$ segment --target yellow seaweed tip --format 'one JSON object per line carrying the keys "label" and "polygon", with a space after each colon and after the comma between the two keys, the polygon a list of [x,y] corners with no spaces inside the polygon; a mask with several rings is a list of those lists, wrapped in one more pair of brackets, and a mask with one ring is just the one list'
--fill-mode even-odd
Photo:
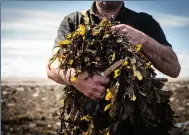
{"label": "yellow seaweed tip", "polygon": [[141,44],[137,44],[135,48],[136,48],[136,52],[139,52],[141,49],[142,45]]}
{"label": "yellow seaweed tip", "polygon": [[112,95],[112,92],[111,94],[109,87],[107,90],[107,93],[105,97],[105,101],[106,99],[107,101],[111,99]]}
{"label": "yellow seaweed tip", "polygon": [[104,109],[104,111],[107,111],[112,105],[112,103],[111,103],[107,105],[106,105]]}
{"label": "yellow seaweed tip", "polygon": [[72,77],[71,78],[72,83],[73,82],[76,81],[77,78],[74,76]]}
{"label": "yellow seaweed tip", "polygon": [[83,116],[80,120],[84,120],[89,121],[91,120],[91,117],[88,115]]}
{"label": "yellow seaweed tip", "polygon": [[114,79],[118,77],[119,75],[119,73],[120,69],[116,69],[114,72]]}

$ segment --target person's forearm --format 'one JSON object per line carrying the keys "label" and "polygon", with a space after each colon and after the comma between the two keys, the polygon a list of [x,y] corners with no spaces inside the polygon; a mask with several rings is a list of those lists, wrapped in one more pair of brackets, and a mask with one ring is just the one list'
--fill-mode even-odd
{"label": "person's forearm", "polygon": [[64,85],[71,85],[69,78],[70,76],[74,76],[74,74],[75,70],[71,68],[72,69],[67,69],[69,70],[65,71],[61,69],[60,70],[55,67],[52,67],[55,65],[51,65],[50,70],[48,66],[47,67],[47,72],[48,78],[53,80],[58,83]]}
{"label": "person's forearm", "polygon": [[149,37],[147,37],[147,41],[146,39],[141,49],[142,53],[150,60],[154,67],[158,69],[161,72],[171,77],[178,77],[178,76],[180,72],[180,65],[178,61],[178,59],[176,55],[170,46],[165,46],[159,43],[153,39]]}

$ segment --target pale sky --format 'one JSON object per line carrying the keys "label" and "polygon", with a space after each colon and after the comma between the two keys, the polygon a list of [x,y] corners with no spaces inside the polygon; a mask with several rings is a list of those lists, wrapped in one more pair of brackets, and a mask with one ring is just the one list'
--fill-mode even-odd
{"label": "pale sky", "polygon": [[[2,1],[1,4],[1,61],[1,73],[2,77],[46,77],[46,65],[48,60],[51,55],[51,51],[54,44],[54,40],[56,36],[58,28],[65,15],[69,14],[76,11],[81,11],[87,9],[91,7],[92,1],[24,1]],[[185,77],[189,77],[189,37],[188,39],[189,31],[189,10],[187,6],[189,5],[189,1],[183,1],[126,1],[125,6],[129,8],[138,12],[145,12],[151,15],[159,22],[163,29],[168,41],[172,44],[173,50],[177,53],[180,63],[182,67],[180,78]],[[162,77],[162,74],[158,73],[158,75]]]}

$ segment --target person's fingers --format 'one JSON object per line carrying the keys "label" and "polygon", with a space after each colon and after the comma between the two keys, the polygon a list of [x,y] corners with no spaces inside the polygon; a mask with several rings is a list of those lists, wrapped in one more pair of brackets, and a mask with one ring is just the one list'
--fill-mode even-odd
{"label": "person's fingers", "polygon": [[99,84],[97,85],[95,85],[94,89],[93,87],[93,91],[97,92],[102,93],[105,91],[105,87],[104,87]]}
{"label": "person's fingers", "polygon": [[97,85],[95,89],[96,91],[100,93],[104,93],[105,89],[106,88],[100,85]]}
{"label": "person's fingers", "polygon": [[104,87],[99,84],[95,85],[94,83],[93,86],[92,84],[88,92],[86,93],[88,93],[87,96],[88,97],[92,100],[101,99],[102,97],[102,93],[104,93],[105,89]]}
{"label": "person's fingers", "polygon": [[92,79],[95,83],[104,84],[108,84],[109,82],[109,78],[103,77],[104,76],[95,75]]}
{"label": "person's fingers", "polygon": [[130,31],[130,26],[123,24],[119,24],[121,25],[112,26],[111,29],[112,31],[117,32],[120,34],[124,34],[124,35],[129,33]]}
{"label": "person's fingers", "polygon": [[87,78],[89,79],[85,80],[78,78],[76,82],[74,83],[74,87],[75,87],[82,93],[87,97],[92,100],[102,99],[105,96],[103,96],[105,92],[105,87],[101,85],[103,85],[108,84],[109,80],[110,79],[99,75],[95,75],[91,78]]}
{"label": "person's fingers", "polygon": [[123,30],[124,26],[124,24],[121,24],[117,25],[113,26],[112,25],[111,30],[117,32],[115,31],[119,31]]}
{"label": "person's fingers", "polygon": [[95,99],[103,99],[104,95],[104,93],[95,92],[94,95]]}
{"label": "person's fingers", "polygon": [[101,93],[97,92],[94,92],[95,99],[96,98],[100,99],[99,98],[101,97]]}
{"label": "person's fingers", "polygon": [[85,97],[86,95],[89,99],[93,100],[96,100],[95,91],[90,89],[84,92]]}

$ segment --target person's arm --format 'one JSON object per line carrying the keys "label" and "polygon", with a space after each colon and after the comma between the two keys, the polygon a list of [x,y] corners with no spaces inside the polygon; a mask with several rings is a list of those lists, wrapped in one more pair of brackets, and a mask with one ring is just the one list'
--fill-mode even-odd
{"label": "person's arm", "polygon": [[71,83],[69,79],[70,76],[74,76],[75,74],[75,69],[71,68],[73,69],[68,69],[67,71],[63,71],[65,70],[54,68],[59,66],[55,63],[52,63],[52,64],[49,69],[49,66],[47,66],[47,74],[48,78],[60,84],[65,85],[71,85]]}
{"label": "person's arm", "polygon": [[[74,69],[70,69],[67,71],[65,71],[57,69],[59,66],[59,65],[58,61],[53,62],[50,66],[50,69],[48,65],[49,63],[47,65],[47,75],[49,79],[51,79],[60,84],[66,85],[70,85],[70,83],[68,79],[70,74],[74,74]],[[65,17],[64,18],[59,27],[58,30],[57,36],[55,40],[55,44],[53,48],[53,53],[52,55],[56,54],[60,48],[59,49],[58,42],[59,42],[65,39],[65,34],[67,34],[73,32],[75,30],[75,26],[72,26],[74,25],[70,23],[73,19],[73,14],[70,15]]]}
{"label": "person's arm", "polygon": [[[163,32],[163,31],[157,22],[152,18],[149,21],[148,26],[148,30],[146,31],[147,35],[142,32],[127,25],[123,24],[118,25],[114,27],[112,27],[112,30],[117,31],[121,34],[127,35],[132,37],[130,41],[133,45],[141,44],[142,46],[141,50],[144,55],[150,60],[154,67],[160,71],[161,72],[171,77],[175,78],[179,75],[181,68],[176,55],[172,49],[170,44],[167,41]],[[150,35],[152,36],[147,36]]]}
{"label": "person's arm", "polygon": [[178,61],[178,59],[175,53],[170,46],[166,46],[159,43],[155,40],[148,36],[147,37],[145,41],[144,40],[143,47],[141,49],[142,53],[150,60],[154,67],[163,73],[169,76],[174,78],[178,77],[181,69],[180,65]]}

